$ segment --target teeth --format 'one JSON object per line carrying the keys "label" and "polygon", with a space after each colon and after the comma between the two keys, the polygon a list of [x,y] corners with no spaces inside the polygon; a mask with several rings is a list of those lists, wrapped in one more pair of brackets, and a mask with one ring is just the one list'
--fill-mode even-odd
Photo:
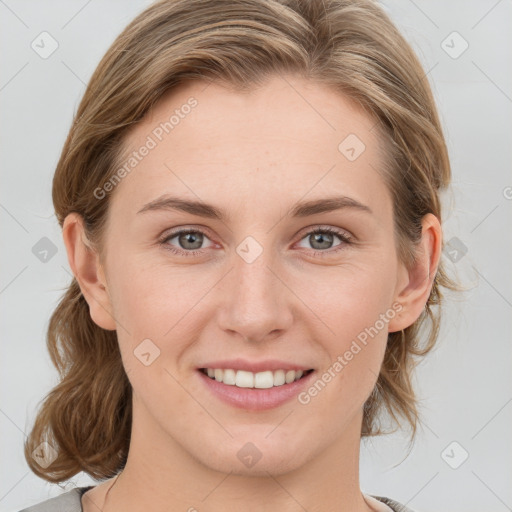
{"label": "teeth", "polygon": [[234,385],[238,387],[264,389],[291,383],[301,378],[304,372],[301,370],[296,371],[290,370],[265,371],[256,373],[240,370],[236,371],[232,369],[215,369],[210,368],[202,371],[211,378],[228,385]]}
{"label": "teeth", "polygon": [[[255,375],[251,372],[243,371],[237,371],[235,385],[238,387],[253,388],[254,386],[254,379]],[[223,372],[223,370],[219,371]]]}
{"label": "teeth", "polygon": [[236,383],[236,374],[235,370],[227,369],[223,371],[222,382],[229,385],[235,385]]}

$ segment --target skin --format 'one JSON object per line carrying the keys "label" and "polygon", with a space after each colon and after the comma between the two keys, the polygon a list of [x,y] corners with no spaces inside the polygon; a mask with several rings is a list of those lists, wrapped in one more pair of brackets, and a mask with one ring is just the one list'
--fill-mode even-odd
{"label": "skin", "polygon": [[[63,233],[69,264],[89,305],[92,319],[102,328],[117,331],[123,362],[133,389],[133,429],[127,464],[102,507],[109,480],[88,491],[81,499],[85,512],[151,510],[260,511],[263,496],[266,510],[295,511],[371,511],[359,488],[359,449],[363,405],[375,385],[384,354],[388,332],[403,330],[418,318],[428,298],[439,259],[442,235],[438,219],[429,213],[423,220],[423,233],[415,266],[408,270],[398,259],[394,235],[391,197],[377,170],[383,164],[375,122],[358,106],[334,90],[293,76],[271,78],[263,87],[245,94],[201,81],[188,82],[169,92],[126,138],[126,148],[137,150],[156,127],[192,96],[199,104],[116,186],[111,198],[103,256],[88,248],[81,217],[74,212],[65,219]],[[220,402],[200,380],[196,368],[202,363],[220,358],[242,357],[249,360],[276,358],[314,368],[320,375],[348,350],[352,341],[398,302],[403,308],[307,405],[293,400],[267,411],[242,410]],[[230,214],[224,222],[168,209],[136,214],[144,205],[165,193],[213,204]],[[372,214],[350,208],[293,219],[286,215],[297,202],[344,194],[370,207]],[[177,255],[165,249],[166,244],[185,253],[199,246],[175,235],[162,244],[158,238],[175,228],[196,228],[206,232],[198,256]],[[337,148],[348,134],[356,134],[367,148],[355,161],[349,161]],[[258,241],[264,251],[249,265],[235,250],[248,235]],[[132,352],[147,337],[160,349],[160,355],[147,367]],[[334,235],[321,245],[309,231],[326,225],[353,236],[348,245]],[[249,469],[238,459],[237,452],[249,441],[263,454],[260,460]]]}

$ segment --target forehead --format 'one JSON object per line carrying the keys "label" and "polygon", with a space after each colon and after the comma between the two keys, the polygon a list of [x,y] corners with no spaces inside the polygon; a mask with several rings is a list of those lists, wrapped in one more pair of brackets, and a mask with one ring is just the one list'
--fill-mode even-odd
{"label": "forehead", "polygon": [[271,203],[279,207],[305,197],[312,199],[336,192],[353,197],[379,211],[389,209],[389,197],[377,170],[382,165],[381,146],[375,121],[357,104],[332,88],[294,76],[277,76],[249,92],[240,92],[215,82],[191,81],[183,83],[166,94],[139,124],[135,126],[124,140],[126,155],[123,163],[128,171],[116,188],[112,199],[113,207],[123,210],[123,215],[132,215],[150,201],[166,193],[185,198],[232,206],[240,213],[252,206],[267,209]]}

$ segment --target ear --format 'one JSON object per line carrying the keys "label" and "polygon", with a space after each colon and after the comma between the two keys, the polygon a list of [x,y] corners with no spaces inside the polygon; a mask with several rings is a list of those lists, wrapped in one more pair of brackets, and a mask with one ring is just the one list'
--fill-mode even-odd
{"label": "ear", "polygon": [[100,327],[107,330],[116,330],[116,324],[112,312],[112,306],[103,269],[99,260],[99,255],[92,247],[86,236],[83,223],[83,219],[78,213],[70,213],[65,219],[63,225],[63,237],[69,264],[74,275],[88,304],[92,320]]}
{"label": "ear", "polygon": [[412,268],[406,269],[405,265],[401,264],[394,301],[400,303],[403,309],[389,323],[389,332],[399,331],[413,324],[420,316],[428,300],[439,263],[442,244],[442,229],[438,218],[429,212],[422,218],[422,238],[417,249],[416,260]]}

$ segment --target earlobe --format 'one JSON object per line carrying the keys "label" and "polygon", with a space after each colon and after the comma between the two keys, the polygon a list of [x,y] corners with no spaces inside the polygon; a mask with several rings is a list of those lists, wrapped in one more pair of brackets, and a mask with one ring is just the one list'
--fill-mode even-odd
{"label": "earlobe", "polygon": [[442,241],[442,229],[438,219],[435,215],[429,213],[422,218],[422,239],[417,248],[416,260],[411,269],[406,269],[402,263],[400,270],[400,276],[397,280],[397,289],[395,295],[394,302],[399,302],[402,306],[401,312],[389,324],[389,332],[396,332],[410,326],[419,318],[428,300],[440,260]]}
{"label": "earlobe", "polygon": [[112,306],[106,283],[104,272],[99,260],[99,256],[88,240],[83,225],[83,218],[78,214],[73,212],[66,217],[63,224],[63,238],[67,253],[69,265],[89,306],[90,315],[93,321],[100,327],[107,330],[116,330],[116,324],[112,312]]}

